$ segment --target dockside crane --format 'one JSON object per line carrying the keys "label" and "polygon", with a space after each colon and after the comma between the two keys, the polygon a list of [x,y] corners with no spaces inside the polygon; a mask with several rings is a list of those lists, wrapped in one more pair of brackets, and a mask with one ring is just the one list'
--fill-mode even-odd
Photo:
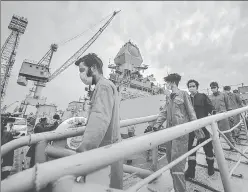
{"label": "dockside crane", "polygon": [[11,31],[11,33],[5,42],[1,50],[1,104],[3,104],[4,98],[5,97],[8,84],[11,74],[12,69],[14,64],[18,46],[19,46],[20,36],[25,33],[26,28],[28,23],[28,21],[26,18],[17,16],[18,15],[13,15],[8,27]]}
{"label": "dockside crane", "polygon": [[112,15],[107,21],[81,48],[64,63],[61,67],[56,70],[51,75],[50,70],[50,65],[52,57],[54,52],[56,52],[58,47],[56,43],[51,45],[50,49],[41,60],[37,63],[32,61],[26,60],[22,63],[22,66],[19,72],[18,80],[17,82],[18,84],[23,86],[27,86],[28,82],[28,80],[36,82],[35,83],[35,88],[34,95],[32,96],[27,96],[25,100],[25,105],[31,105],[36,106],[42,104],[40,103],[44,103],[45,99],[41,98],[41,90],[45,87],[47,83],[51,81],[59,75],[75,62],[97,39],[108,26],[113,19],[120,11],[114,11]]}

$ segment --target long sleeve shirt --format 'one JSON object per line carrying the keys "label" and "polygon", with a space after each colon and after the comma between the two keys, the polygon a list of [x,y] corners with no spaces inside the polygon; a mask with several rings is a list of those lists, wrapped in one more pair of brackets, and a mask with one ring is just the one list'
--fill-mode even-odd
{"label": "long sleeve shirt", "polygon": [[241,99],[239,95],[234,93],[229,92],[228,94],[227,92],[228,98],[229,96],[230,104],[232,109],[237,109],[243,107],[243,104]]}
{"label": "long sleeve shirt", "polygon": [[160,127],[167,119],[167,128],[192,121],[197,119],[194,109],[191,102],[189,94],[185,91],[183,91],[179,90],[175,95],[173,98],[167,96],[165,107],[161,110],[154,127]]}
{"label": "long sleeve shirt", "polygon": [[206,94],[202,93],[197,93],[193,96],[194,95],[191,95],[191,99],[194,109],[196,113],[197,119],[203,118],[207,116],[209,115],[207,114],[212,114],[212,113],[215,109],[211,101]]}
{"label": "long sleeve shirt", "polygon": [[97,84],[91,98],[89,110],[89,114],[87,123],[84,135],[83,141],[78,150],[80,152],[93,149],[102,146],[117,142],[120,138],[120,125],[119,106],[120,108],[119,101],[119,96],[115,85],[110,81],[102,77]]}
{"label": "long sleeve shirt", "polygon": [[232,110],[230,100],[228,96],[224,93],[219,92],[215,95],[210,95],[210,97],[209,97],[213,105],[217,112],[218,113],[220,113]]}

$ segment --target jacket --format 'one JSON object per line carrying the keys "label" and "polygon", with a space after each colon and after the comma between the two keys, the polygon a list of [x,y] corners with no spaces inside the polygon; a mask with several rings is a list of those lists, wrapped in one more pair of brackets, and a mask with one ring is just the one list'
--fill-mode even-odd
{"label": "jacket", "polygon": [[208,114],[212,114],[212,113],[215,109],[211,101],[206,94],[202,93],[197,93],[193,96],[194,95],[191,95],[191,99],[197,118],[198,119],[203,118],[208,116]]}
{"label": "jacket", "polygon": [[225,93],[219,92],[218,91],[216,95],[213,95],[213,94],[209,96],[210,99],[218,114],[219,113],[220,113],[232,110],[231,103],[229,98],[227,94]]}
{"label": "jacket", "polygon": [[88,120],[86,125],[86,129],[85,129],[83,141],[79,148],[86,150],[90,150],[96,148],[114,143],[121,139],[120,132],[120,119],[119,110],[120,106],[119,95],[117,91],[116,86],[110,81],[102,77],[98,82],[95,87],[95,89],[92,95],[90,103]]}
{"label": "jacket", "polygon": [[234,93],[228,92],[230,93],[225,93],[228,95],[230,102],[231,108],[233,109],[237,109],[243,107],[243,104],[241,99],[239,95]]}
{"label": "jacket", "polygon": [[[166,128],[169,128],[174,126],[192,121],[197,119],[194,109],[191,102],[189,94],[185,91],[180,90],[175,94],[176,95],[172,98],[168,96],[167,95],[165,107],[161,110],[156,122],[154,126],[159,127],[167,120],[166,124]],[[178,138],[175,140],[179,140],[183,138],[186,139],[188,138],[188,134]]]}

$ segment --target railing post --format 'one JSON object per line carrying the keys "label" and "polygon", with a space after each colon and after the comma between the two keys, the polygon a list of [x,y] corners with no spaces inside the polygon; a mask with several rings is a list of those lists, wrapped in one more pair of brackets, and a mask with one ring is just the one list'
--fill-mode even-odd
{"label": "railing post", "polygon": [[246,122],[246,117],[244,112],[244,115],[240,114],[241,117],[243,121],[245,129],[246,135],[248,138],[248,126]]}
{"label": "railing post", "polygon": [[110,184],[110,188],[119,189],[123,189],[123,161],[118,161],[114,163],[111,166]]}
{"label": "railing post", "polygon": [[47,146],[48,142],[49,141],[44,140],[39,142],[38,142],[35,147],[35,164],[38,163],[43,163],[47,161],[47,158],[48,160],[46,153],[45,155],[45,150]]}
{"label": "railing post", "polygon": [[154,172],[158,170],[158,146],[152,149],[152,169]]}
{"label": "railing post", "polygon": [[221,143],[218,136],[218,126],[216,122],[213,122],[211,126],[212,126],[213,135],[212,138],[213,139],[212,141],[215,153],[215,156],[218,164],[218,168],[219,168],[222,181],[224,190],[226,192],[232,192],[232,186],[231,181],[229,177],[228,168],[226,164],[224,154],[222,148]]}

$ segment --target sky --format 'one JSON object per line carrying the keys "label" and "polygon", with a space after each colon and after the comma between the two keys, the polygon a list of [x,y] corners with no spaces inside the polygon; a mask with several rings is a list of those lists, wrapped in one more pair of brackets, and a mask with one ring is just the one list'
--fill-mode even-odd
{"label": "sky", "polygon": [[[110,71],[107,67],[109,60],[113,63],[114,58],[123,44],[130,40],[139,47],[145,64],[149,65],[149,69],[143,75],[153,74],[158,82],[163,84],[163,78],[168,73],[178,73],[182,75],[182,80],[179,88],[186,88],[186,82],[190,79],[196,79],[200,84],[200,90],[208,88],[211,81],[217,81],[221,85],[234,85],[242,83],[248,86],[248,2],[209,2],[182,1],[174,2],[164,1],[152,2],[145,1],[95,2],[77,1],[67,2],[63,1],[15,2],[5,2],[1,1],[1,48],[10,33],[8,26],[13,14],[28,18],[28,25],[25,33],[21,36],[16,58],[8,86],[4,103],[8,105],[16,101],[23,101],[34,83],[29,82],[28,86],[24,87],[17,84],[18,74],[24,59],[39,61],[48,50],[52,43],[59,43],[58,51],[54,55],[51,65],[51,73],[57,69],[91,38],[104,22],[99,24],[101,20],[116,10],[121,10],[104,32],[85,53],[96,52],[103,61],[105,78],[109,76]],[[47,98],[47,102],[56,104],[59,109],[66,109],[69,102],[77,100],[85,95],[84,86],[80,79],[77,67],[74,64],[46,85],[41,95]],[[99,25],[84,33],[81,37],[60,46],[60,43],[81,33],[96,23]]]}

